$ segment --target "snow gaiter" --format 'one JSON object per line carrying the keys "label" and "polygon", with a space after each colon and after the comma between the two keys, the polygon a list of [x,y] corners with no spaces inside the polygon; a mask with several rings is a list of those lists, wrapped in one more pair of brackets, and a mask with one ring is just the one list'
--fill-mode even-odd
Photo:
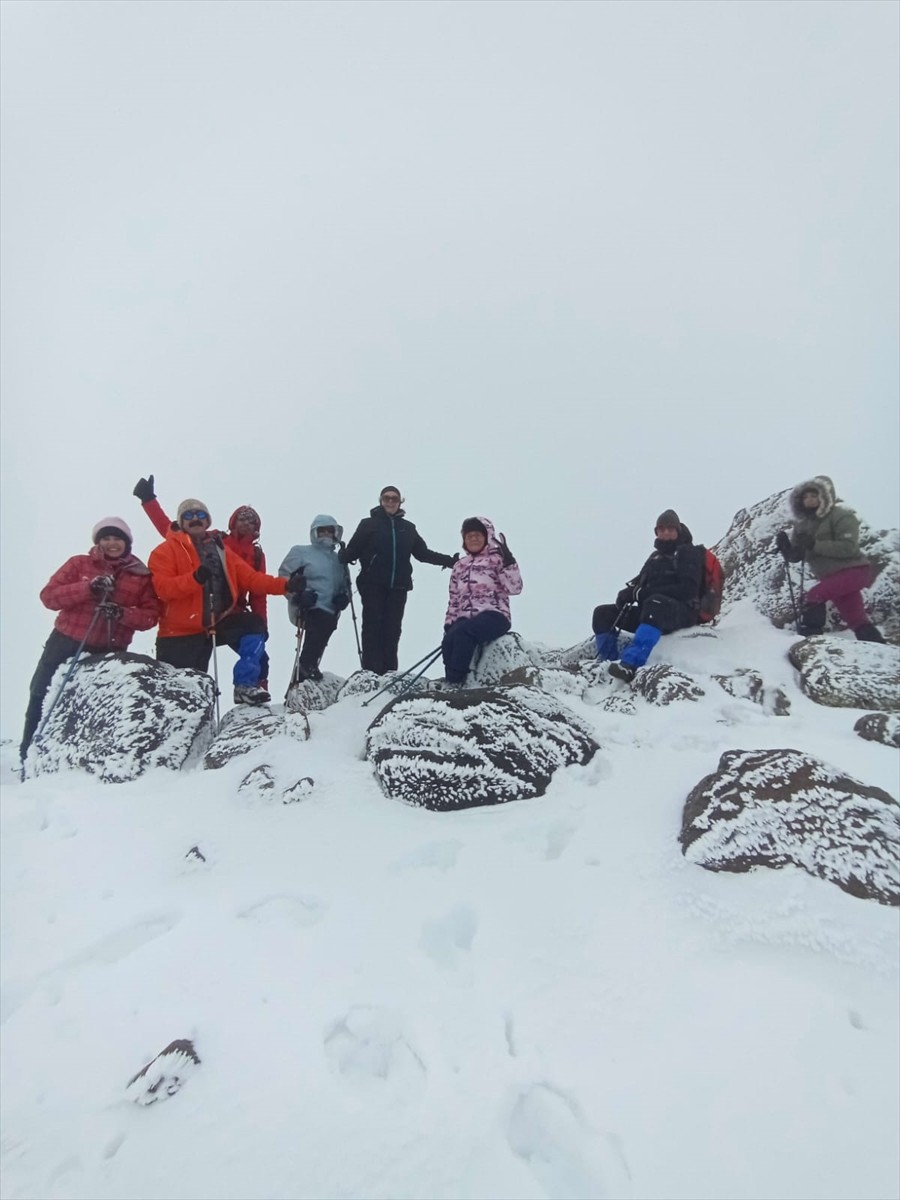
{"label": "snow gaiter", "polygon": [[258,685],[261,675],[261,663],[266,637],[262,634],[245,634],[240,639],[238,650],[239,657],[234,667],[233,678],[235,686],[253,687]]}
{"label": "snow gaiter", "polygon": [[642,622],[636,629],[633,641],[622,653],[621,662],[636,668],[643,666],[662,635],[660,630],[653,626]]}

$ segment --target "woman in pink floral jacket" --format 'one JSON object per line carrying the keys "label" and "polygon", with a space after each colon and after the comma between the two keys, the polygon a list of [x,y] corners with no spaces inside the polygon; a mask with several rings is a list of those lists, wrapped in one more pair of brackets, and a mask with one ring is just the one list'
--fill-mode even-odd
{"label": "woman in pink floral jacket", "polygon": [[523,585],[519,569],[502,533],[497,537],[493,525],[487,518],[473,517],[465,520],[461,528],[465,553],[455,561],[450,579],[449,598],[442,649],[446,682],[459,685],[465,681],[476,646],[490,642],[508,632],[511,627],[509,597],[521,593]]}

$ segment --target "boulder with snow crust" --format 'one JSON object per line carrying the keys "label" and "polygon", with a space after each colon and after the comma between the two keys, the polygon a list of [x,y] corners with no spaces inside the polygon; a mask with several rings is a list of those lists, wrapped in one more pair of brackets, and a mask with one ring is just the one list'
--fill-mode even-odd
{"label": "boulder with snow crust", "polygon": [[881,712],[874,712],[866,714],[858,719],[854,725],[854,731],[863,739],[880,743],[895,748],[900,748],[900,716]]}
{"label": "boulder with snow crust", "polygon": [[438,812],[495,804],[542,795],[559,767],[589,761],[599,749],[587,724],[548,695],[534,688],[518,687],[506,689],[470,689],[399,698],[387,706],[372,723],[367,733],[366,754],[386,795]]}
{"label": "boulder with snow crust", "polygon": [[[779,628],[793,623],[795,616],[788,581],[788,571],[798,596],[800,588],[800,565],[788,566],[775,548],[775,537],[778,531],[790,526],[792,518],[789,506],[789,488],[736,513],[726,534],[713,548],[722,563],[724,577],[723,612],[727,611],[735,601],[746,597]],[[864,596],[871,619],[891,642],[900,640],[900,533],[896,530],[875,530],[860,522],[860,550],[870,559],[879,575]],[[827,629],[839,629],[843,626],[833,607],[829,604]],[[806,590],[814,582],[806,576]]]}
{"label": "boulder with snow crust", "polygon": [[858,641],[849,638],[822,635],[801,640],[790,647],[788,657],[799,673],[801,689],[810,699],[825,706],[875,709],[885,712],[900,712],[900,649],[892,645]]}
{"label": "boulder with snow crust", "polygon": [[641,668],[636,674],[631,685],[633,691],[643,697],[647,702],[659,706],[665,706],[673,702],[683,700],[696,701],[705,695],[704,690],[693,677],[666,663],[659,663]]}
{"label": "boulder with snow crust", "polygon": [[900,905],[900,807],[893,797],[795,749],[729,751],[721,756],[716,772],[702,779],[690,792],[684,807],[680,840],[686,859],[711,871],[745,872],[760,866],[779,868],[792,864],[815,876],[834,883],[848,893],[886,905]]}
{"label": "boulder with snow crust", "polygon": [[203,760],[203,766],[207,769],[217,769],[280,736],[285,736],[305,742],[310,736],[309,722],[304,712],[289,713],[268,706],[237,705],[225,714],[218,731]]}
{"label": "boulder with snow crust", "polygon": [[289,689],[285,698],[285,710],[291,713],[306,713],[323,710],[335,703],[345,683],[343,678],[328,672],[324,672],[320,681],[306,680],[296,683]]}
{"label": "boulder with snow crust", "polygon": [[[123,653],[83,656],[62,692],[43,731],[31,744],[25,769],[29,777],[78,767],[108,783],[127,782],[156,767],[177,770],[199,758],[212,738],[214,719],[214,686],[212,678],[204,672],[174,668],[142,654]],[[58,670],[45,698],[44,709],[47,713],[71,663],[66,662]]]}
{"label": "boulder with snow crust", "polygon": [[518,633],[510,632],[483,646],[480,653],[476,655],[466,681],[468,687],[483,688],[500,683],[523,682],[526,678],[530,683],[534,675],[526,673],[535,671],[541,664],[542,654],[527,642]]}

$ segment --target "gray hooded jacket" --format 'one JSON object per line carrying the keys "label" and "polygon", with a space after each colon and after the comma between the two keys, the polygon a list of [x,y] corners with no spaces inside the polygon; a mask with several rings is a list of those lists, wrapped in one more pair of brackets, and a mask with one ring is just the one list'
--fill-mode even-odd
{"label": "gray hooded jacket", "polygon": [[[337,553],[344,530],[332,515],[318,514],[313,520],[310,527],[310,544],[293,546],[279,568],[279,575],[287,577],[302,567],[307,588],[316,592],[318,597],[315,607],[333,614],[341,609],[335,605],[335,599],[342,595],[350,597],[350,581],[347,567],[339,562]],[[300,611],[296,598],[292,596],[288,598],[289,618],[293,624],[297,625]],[[315,530],[330,526],[335,528],[335,539],[317,539]]]}

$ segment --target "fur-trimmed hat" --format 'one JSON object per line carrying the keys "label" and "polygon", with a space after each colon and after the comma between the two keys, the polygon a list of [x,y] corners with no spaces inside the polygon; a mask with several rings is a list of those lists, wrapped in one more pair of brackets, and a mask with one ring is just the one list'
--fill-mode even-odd
{"label": "fur-trimmed hat", "polygon": [[92,542],[96,545],[102,536],[115,536],[124,538],[130,550],[133,540],[133,536],[129,526],[121,517],[105,517],[96,523],[92,531]]}
{"label": "fur-trimmed hat", "polygon": [[205,512],[209,515],[209,508],[201,501],[195,498],[187,498],[180,503],[177,510],[177,523],[181,525],[182,515],[185,511],[193,510],[197,510]]}
{"label": "fur-trimmed hat", "polygon": [[660,514],[656,521],[654,529],[667,528],[680,528],[681,524],[678,514],[673,509],[667,509]]}

